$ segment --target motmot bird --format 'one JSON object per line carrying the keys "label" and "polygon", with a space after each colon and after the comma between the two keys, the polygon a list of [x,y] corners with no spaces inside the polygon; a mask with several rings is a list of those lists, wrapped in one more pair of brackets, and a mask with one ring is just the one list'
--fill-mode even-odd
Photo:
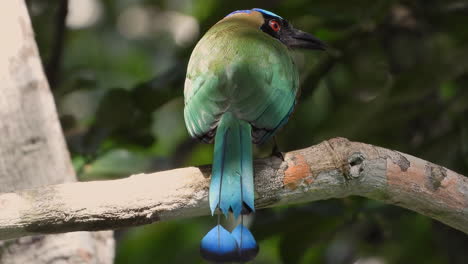
{"label": "motmot bird", "polygon": [[214,154],[211,181],[209,191],[209,203],[212,215],[218,210],[226,216],[231,212],[237,218],[241,215],[241,223],[231,233],[227,230],[218,223],[201,241],[200,252],[205,259],[216,262],[249,261],[257,255],[259,248],[251,232],[243,225],[242,215],[255,211],[254,200],[254,189],[252,143],[261,144],[273,136],[288,120],[296,104],[299,87],[299,75],[290,53],[290,48],[325,50],[325,44],[314,36],[294,28],[287,20],[267,10],[255,8],[250,10],[240,10],[230,13],[211,28],[196,45],[191,55],[188,66],[184,89],[184,115],[186,126],[191,136],[209,143],[214,142]]}

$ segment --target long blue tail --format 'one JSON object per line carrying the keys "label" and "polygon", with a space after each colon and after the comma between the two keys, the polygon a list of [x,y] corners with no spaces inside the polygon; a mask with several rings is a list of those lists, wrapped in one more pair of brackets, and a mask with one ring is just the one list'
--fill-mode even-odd
{"label": "long blue tail", "polygon": [[239,120],[230,112],[225,112],[221,118],[216,131],[214,154],[213,169],[209,194],[210,207],[213,215],[218,206],[226,216],[231,209],[236,219],[241,213],[243,202],[248,206],[250,210],[254,211],[254,189],[252,159],[251,125],[245,121]]}
{"label": "long blue tail", "polygon": [[[244,207],[250,211],[254,212],[254,187],[253,178],[251,125],[244,121],[237,119],[231,112],[227,112],[222,115],[216,131],[214,151],[214,157],[212,175],[209,193],[209,203],[213,215],[218,207],[225,216],[231,211],[236,219],[240,215]],[[202,256],[208,260],[213,261],[247,261],[254,258],[258,251],[258,246],[253,236],[248,229],[241,224],[230,233],[218,224],[203,239],[201,245]]]}

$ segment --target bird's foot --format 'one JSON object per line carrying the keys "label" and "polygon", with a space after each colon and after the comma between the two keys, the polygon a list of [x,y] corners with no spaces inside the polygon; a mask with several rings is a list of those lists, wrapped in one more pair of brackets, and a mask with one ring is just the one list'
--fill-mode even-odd
{"label": "bird's foot", "polygon": [[284,154],[279,150],[278,144],[277,143],[275,138],[274,143],[274,145],[272,151],[271,156],[275,156],[279,158],[283,161],[285,160]]}

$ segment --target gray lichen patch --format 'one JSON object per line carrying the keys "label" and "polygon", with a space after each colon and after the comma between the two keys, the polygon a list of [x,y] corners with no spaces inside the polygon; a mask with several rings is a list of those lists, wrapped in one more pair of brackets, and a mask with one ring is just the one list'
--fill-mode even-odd
{"label": "gray lichen patch", "polygon": [[397,152],[394,153],[397,153],[397,157],[396,160],[393,160],[395,164],[397,164],[403,172],[406,172],[411,165],[410,161],[403,155],[401,153]]}
{"label": "gray lichen patch", "polygon": [[399,167],[402,172],[406,172],[411,166],[411,162],[401,153],[397,151],[386,151],[386,153],[385,157],[391,160],[395,165],[399,166]]}
{"label": "gray lichen patch", "polygon": [[428,181],[427,180],[426,187],[430,190],[435,191],[439,189],[443,180],[447,177],[447,169],[444,168],[438,165],[433,164],[429,162],[427,162],[425,170],[425,174]]}

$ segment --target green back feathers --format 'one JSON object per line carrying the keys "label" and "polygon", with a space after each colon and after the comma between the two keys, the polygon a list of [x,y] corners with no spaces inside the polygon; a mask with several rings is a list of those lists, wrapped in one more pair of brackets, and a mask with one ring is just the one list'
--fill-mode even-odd
{"label": "green back feathers", "polygon": [[239,119],[251,123],[254,128],[253,140],[258,143],[269,130],[275,130],[284,118],[288,115],[295,103],[295,99],[298,88],[298,75],[297,70],[287,49],[283,44],[252,26],[252,22],[247,22],[237,19],[231,19],[220,22],[211,28],[199,42],[195,48],[190,59],[184,91],[185,99],[185,118],[188,130],[192,136],[202,138],[208,141],[212,140],[216,126],[222,113],[230,111]]}

